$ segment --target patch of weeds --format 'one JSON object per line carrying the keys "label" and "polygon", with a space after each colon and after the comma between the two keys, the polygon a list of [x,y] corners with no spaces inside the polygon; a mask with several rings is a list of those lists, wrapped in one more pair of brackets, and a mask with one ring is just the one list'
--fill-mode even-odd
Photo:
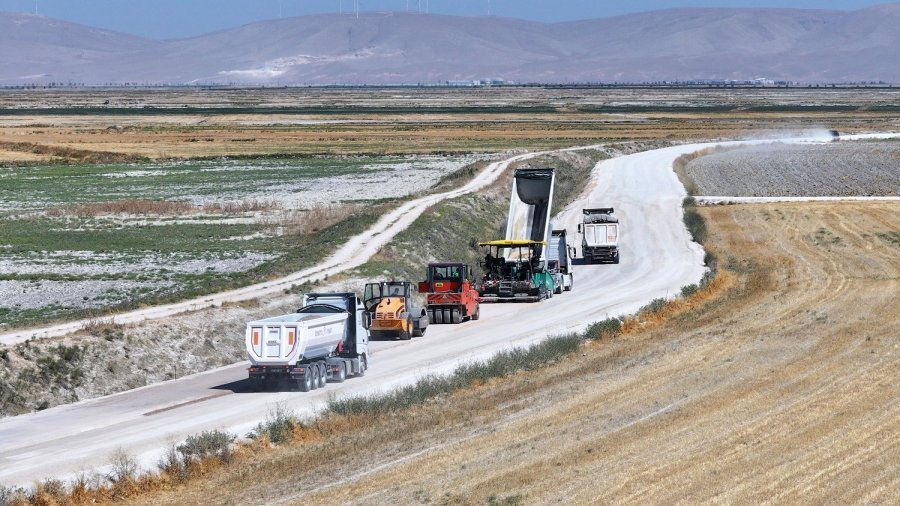
{"label": "patch of weeds", "polygon": [[417,490],[413,492],[413,497],[415,501],[421,504],[429,504],[431,501],[430,495],[426,491],[421,489],[417,489]]}
{"label": "patch of weeds", "polygon": [[699,244],[703,244],[707,237],[707,228],[705,218],[696,210],[696,206],[693,198],[689,197],[683,201],[683,221],[693,240]]}
{"label": "patch of weeds", "polygon": [[608,318],[606,319],[592,324],[585,330],[585,339],[594,340],[599,340],[612,338],[617,336],[621,333],[622,325],[622,318]]}
{"label": "patch of weeds", "polygon": [[25,501],[27,497],[26,492],[23,488],[10,486],[0,485],[0,506],[5,506],[13,504],[17,504]]}
{"label": "patch of weeds", "polygon": [[335,400],[330,400],[325,414],[342,415],[385,415],[395,411],[424,403],[431,399],[477,384],[481,384],[491,379],[507,376],[520,371],[533,370],[558,360],[578,350],[585,337],[575,334],[553,337],[524,349],[520,348],[501,352],[488,360],[460,366],[450,376],[442,377],[429,376],[413,384],[384,394]]}
{"label": "patch of weeds", "polygon": [[690,284],[682,287],[680,292],[682,297],[686,298],[691,296],[698,292],[701,287],[697,284]]}
{"label": "patch of weeds", "polygon": [[110,458],[110,470],[105,476],[113,485],[133,482],[136,477],[139,469],[137,460],[122,449],[118,449]]}
{"label": "patch of weeds", "polygon": [[891,244],[896,246],[900,246],[900,233],[892,231],[888,232],[876,234],[879,238]]}
{"label": "patch of weeds", "polygon": [[487,504],[491,506],[515,506],[519,505],[524,504],[524,496],[521,494],[517,494],[499,498],[495,495],[492,495],[487,498]]}
{"label": "patch of weeds", "polygon": [[272,444],[282,444],[290,441],[294,430],[301,427],[301,423],[294,414],[283,403],[279,403],[270,409],[264,421],[259,423],[248,435],[249,438],[258,440],[266,437]]}
{"label": "patch of weeds", "polygon": [[646,305],[639,309],[638,314],[642,316],[647,316],[659,313],[666,307],[669,301],[664,298],[657,298],[652,300]]}
{"label": "patch of weeds", "polygon": [[212,457],[216,458],[222,462],[228,462],[231,458],[231,448],[236,439],[234,435],[218,430],[205,431],[197,435],[193,435],[188,437],[185,442],[177,447],[178,452],[182,454],[186,460],[201,460]]}
{"label": "patch of weeds", "polygon": [[740,274],[749,274],[754,272],[755,267],[749,259],[738,259],[730,255],[725,263],[725,269]]}
{"label": "patch of weeds", "polygon": [[33,492],[28,498],[28,502],[32,504],[65,504],[68,496],[68,491],[65,483],[61,480],[48,478],[38,483]]}
{"label": "patch of weeds", "polygon": [[839,244],[843,241],[839,236],[834,235],[831,231],[821,226],[815,233],[813,237],[815,245],[824,244]]}

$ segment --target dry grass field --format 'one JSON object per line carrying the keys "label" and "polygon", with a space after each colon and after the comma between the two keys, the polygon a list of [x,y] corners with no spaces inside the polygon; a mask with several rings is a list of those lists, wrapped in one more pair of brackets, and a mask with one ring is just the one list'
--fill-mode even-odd
{"label": "dry grass field", "polygon": [[718,294],[703,297],[660,320],[652,318],[616,339],[590,343],[579,357],[438,399],[421,407],[382,417],[330,418],[298,434],[305,442],[245,455],[230,466],[210,470],[198,482],[142,497],[137,502],[157,504],[266,502],[271,503],[435,504],[668,503],[678,502],[888,504],[896,501],[900,484],[900,398],[896,387],[900,368],[900,302],[899,214],[895,203],[796,203],[702,208],[710,229],[708,246],[719,258]]}
{"label": "dry grass field", "polygon": [[844,132],[900,129],[897,111],[884,104],[896,104],[900,89],[837,90],[799,89],[785,90],[569,89],[505,88],[474,90],[412,88],[402,89],[140,90],[0,90],[0,165],[51,159],[70,163],[231,156],[276,156],[322,154],[411,154],[461,152],[494,152],[518,148],[537,149],[626,140],[656,139],[681,140],[773,135],[813,128],[834,128]]}

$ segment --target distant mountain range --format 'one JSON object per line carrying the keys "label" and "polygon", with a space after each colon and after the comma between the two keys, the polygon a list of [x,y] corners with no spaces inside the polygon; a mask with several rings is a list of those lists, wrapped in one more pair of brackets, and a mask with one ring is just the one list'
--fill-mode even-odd
{"label": "distant mountain range", "polygon": [[259,85],[432,83],[492,79],[523,83],[640,82],[705,79],[742,80],[761,78],[807,83],[877,81],[900,83],[900,3],[891,3],[855,11],[777,9],[669,9],[608,18],[549,24],[499,17],[464,17],[391,12],[361,14],[359,18],[346,15],[317,15],[265,21],[185,39],[158,41],[27,14],[0,12],[0,86],[38,83],[255,84]]}

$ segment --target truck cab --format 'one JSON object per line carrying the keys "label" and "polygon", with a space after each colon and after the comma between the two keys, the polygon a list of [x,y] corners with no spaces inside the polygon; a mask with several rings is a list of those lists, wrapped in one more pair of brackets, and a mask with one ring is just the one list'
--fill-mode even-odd
{"label": "truck cab", "polygon": [[572,270],[573,248],[568,245],[567,238],[567,231],[563,229],[552,231],[550,244],[548,248],[547,255],[548,270],[553,274],[555,283],[555,293],[559,294],[565,291],[569,291],[573,288],[574,278]]}

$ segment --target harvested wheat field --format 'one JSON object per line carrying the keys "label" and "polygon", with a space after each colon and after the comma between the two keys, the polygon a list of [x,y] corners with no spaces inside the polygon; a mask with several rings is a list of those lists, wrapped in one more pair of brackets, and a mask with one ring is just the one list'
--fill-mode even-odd
{"label": "harvested wheat field", "polygon": [[233,463],[167,492],[141,496],[151,503],[211,502],[517,504],[614,502],[634,504],[688,502],[887,504],[897,500],[900,489],[900,300],[900,210],[897,203],[792,203],[714,207],[701,210],[709,222],[708,249],[717,255],[720,273],[712,291],[671,307],[667,319],[646,318],[619,337],[589,344],[580,355],[549,367],[460,392],[416,408],[384,417],[328,418],[302,432],[303,442],[272,450],[246,452]]}

